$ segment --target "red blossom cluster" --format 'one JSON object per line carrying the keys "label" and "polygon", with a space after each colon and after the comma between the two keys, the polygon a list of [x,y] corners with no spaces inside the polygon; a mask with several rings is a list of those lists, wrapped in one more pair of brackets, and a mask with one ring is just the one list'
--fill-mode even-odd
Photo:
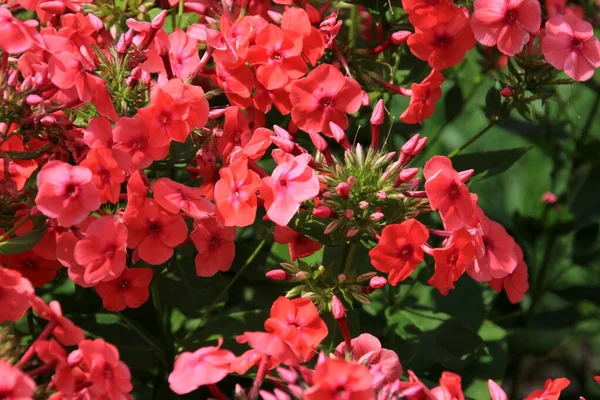
{"label": "red blossom cluster", "polygon": [[[129,369],[121,362],[116,348],[100,339],[86,340],[83,331],[63,315],[58,301],[45,302],[32,291],[52,281],[63,266],[76,286],[94,289],[109,312],[141,307],[149,298],[149,287],[162,267],[172,261],[179,247],[191,242],[196,248],[195,272],[201,278],[230,270],[234,260],[237,229],[252,225],[262,218],[270,223],[276,243],[288,244],[291,262],[310,256],[329,243],[321,237],[344,243],[369,242],[372,266],[387,276],[341,272],[334,286],[324,278],[323,267],[288,263],[266,275],[273,280],[299,283],[294,289],[275,301],[263,332],[245,332],[236,339],[252,348],[238,357],[218,345],[180,354],[168,379],[174,393],[184,394],[206,385],[217,398],[226,398],[215,385],[231,372],[242,375],[257,366],[256,380],[246,396],[268,399],[463,399],[460,377],[447,371],[431,391],[409,370],[409,381],[401,381],[402,369],[397,355],[367,333],[351,339],[341,299],[368,304],[368,295],[389,283],[394,286],[411,275],[428,254],[436,264],[429,283],[446,296],[464,272],[518,303],[530,287],[522,249],[500,224],[486,217],[466,184],[475,171],[456,171],[448,157],[434,156],[420,168],[408,165],[421,153],[428,139],[416,134],[395,152],[379,139],[386,113],[383,99],[369,97],[371,85],[411,99],[399,118],[406,124],[420,124],[434,113],[445,79],[441,71],[459,64],[476,45],[495,46],[505,55],[542,56],[549,83],[559,69],[575,80],[588,80],[600,65],[600,43],[580,10],[558,0],[546,1],[548,19],[543,27],[539,0],[476,0],[472,10],[449,1],[402,0],[411,29],[391,32],[372,48],[355,50],[374,59],[390,47],[407,45],[414,56],[427,62],[431,69],[405,89],[372,71],[362,71],[347,60],[342,18],[330,1],[318,8],[304,1],[171,1],[151,19],[144,8],[113,26],[94,13],[94,2],[62,0],[0,1],[0,200],[2,223],[0,246],[19,248],[0,252],[0,322],[20,320],[30,308],[48,324],[13,367],[0,359],[0,398],[31,398],[37,384],[31,379],[54,370],[48,387],[52,399],[127,399],[132,388]],[[321,352],[313,369],[307,365],[329,332],[319,313],[332,310],[345,339],[330,356]],[[348,139],[349,116],[372,104],[370,149]],[[195,15],[196,22],[166,31],[165,24],[170,7],[179,7]],[[527,399],[556,399],[568,380],[553,380]],[[417,217],[436,210],[444,229],[425,226]],[[507,398],[499,387],[490,381],[493,400]],[[267,123],[267,114],[280,116],[286,127]],[[276,387],[272,393],[260,389],[269,378]],[[246,391],[240,387],[236,396],[245,399]]]}

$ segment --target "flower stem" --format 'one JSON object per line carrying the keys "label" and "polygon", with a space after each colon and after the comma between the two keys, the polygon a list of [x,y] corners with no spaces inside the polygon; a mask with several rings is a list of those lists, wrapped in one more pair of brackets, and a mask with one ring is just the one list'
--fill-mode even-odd
{"label": "flower stem", "polygon": [[489,124],[472,137],[466,142],[461,146],[453,151],[448,155],[449,159],[453,157],[469,146],[482,136],[498,122],[497,118],[493,120],[489,122]]}
{"label": "flower stem", "polygon": [[35,344],[39,342],[47,339],[51,334],[54,329],[57,325],[57,321],[50,321],[45,327],[36,340],[32,343],[24,354],[15,366],[18,368],[22,369],[27,363],[35,354]]}
{"label": "flower stem", "polygon": [[257,374],[254,381],[253,386],[249,394],[249,399],[254,400],[258,398],[258,393],[264,379],[270,359],[270,356],[264,355],[258,368]]}
{"label": "flower stem", "polygon": [[344,249],[344,253],[342,261],[342,272],[343,274],[347,274],[351,264],[356,248],[356,243],[351,243],[353,244],[347,244]]}
{"label": "flower stem", "polygon": [[258,245],[242,267],[240,269],[228,284],[219,294],[200,318],[200,321],[195,328],[190,331],[185,337],[185,340],[189,340],[192,335],[201,327],[211,313],[216,307],[226,293],[230,290],[233,285],[239,278],[243,273],[248,266],[251,265],[266,243],[264,238]]}

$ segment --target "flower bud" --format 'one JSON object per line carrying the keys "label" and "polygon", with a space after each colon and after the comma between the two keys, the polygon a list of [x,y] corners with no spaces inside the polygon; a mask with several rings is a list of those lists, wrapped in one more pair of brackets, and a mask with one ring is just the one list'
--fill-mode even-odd
{"label": "flower bud", "polygon": [[353,229],[349,229],[346,233],[346,237],[348,237],[348,238],[356,236],[359,232],[359,230],[355,228],[351,228]]}
{"label": "flower bud", "polygon": [[344,307],[342,303],[335,294],[332,297],[332,311],[333,315],[336,320],[345,318],[346,316],[346,312]]}
{"label": "flower bud", "polygon": [[411,32],[402,30],[403,31],[398,31],[393,33],[391,36],[392,43],[395,45],[399,45],[405,43],[410,35],[411,35]]}
{"label": "flower bud", "polygon": [[356,177],[352,176],[350,176],[347,180],[347,182],[351,187],[355,185],[356,181]]}
{"label": "flower bud", "polygon": [[305,280],[309,278],[309,275],[304,271],[300,271],[295,274],[296,279],[301,280]]}
{"label": "flower bud", "polygon": [[346,282],[347,278],[345,274],[342,273],[338,275],[337,279],[338,283],[342,284]]}
{"label": "flower bud", "polygon": [[18,73],[16,70],[14,70],[9,73],[9,76],[7,80],[7,84],[12,87],[15,87],[18,81],[19,74]]}
{"label": "flower bud", "polygon": [[375,106],[371,116],[370,121],[371,125],[381,126],[383,124],[384,120],[384,113],[385,109],[384,107],[384,103],[382,99],[380,99]]}
{"label": "flower bud", "polygon": [[162,10],[151,22],[151,26],[153,30],[158,30],[162,28],[165,22],[167,15],[167,10]]}
{"label": "flower bud", "polygon": [[66,7],[64,3],[60,1],[47,1],[49,2],[44,2],[38,5],[39,8],[51,14],[57,15],[61,15],[65,13],[66,9]]}
{"label": "flower bud", "polygon": [[461,181],[461,182],[465,183],[466,182],[471,178],[474,173],[474,169],[471,169],[467,170],[458,172],[459,177]]}
{"label": "flower bud", "polygon": [[387,284],[387,282],[386,278],[379,276],[375,276],[371,278],[369,282],[369,286],[374,289],[379,289],[383,287]]}
{"label": "flower bud", "polygon": [[274,23],[278,25],[281,24],[282,16],[282,14],[278,12],[270,10],[266,12],[268,15]]}
{"label": "flower bud", "polygon": [[55,125],[57,122],[56,118],[55,117],[50,115],[46,115],[40,119],[41,124],[46,127],[50,127]]}
{"label": "flower bud", "polygon": [[286,382],[289,383],[293,383],[297,381],[298,377],[298,376],[297,372],[290,368],[288,369],[289,368],[278,367],[277,370],[278,375]]}
{"label": "flower bud", "polygon": [[554,193],[550,192],[546,192],[541,196],[541,200],[545,203],[551,205],[557,204],[558,198]]}
{"label": "flower bud", "polygon": [[383,200],[387,199],[387,193],[383,191],[378,191],[377,193],[377,197],[379,200]]}
{"label": "flower bud", "polygon": [[328,150],[328,145],[325,139],[320,135],[316,133],[309,133],[309,136],[312,142],[315,147],[319,152],[324,153]]}
{"label": "flower bud", "polygon": [[184,9],[188,11],[197,13],[201,15],[205,14],[207,10],[207,6],[204,4],[192,2],[185,2],[184,5]]}
{"label": "flower bud", "polygon": [[354,211],[350,209],[346,209],[348,210],[345,210],[344,215],[347,219],[351,219],[354,215]]}
{"label": "flower bud", "polygon": [[124,55],[127,53],[128,49],[132,43],[133,39],[134,32],[131,28],[128,31],[121,35],[117,44],[116,49],[118,54]]}
{"label": "flower bud", "polygon": [[356,282],[358,283],[362,283],[368,281],[377,274],[374,270],[373,272],[370,272],[364,273],[360,275],[356,278]]}
{"label": "flower bud", "polygon": [[37,105],[43,102],[44,100],[43,98],[39,96],[34,94],[29,94],[25,99],[25,103],[29,105]]}
{"label": "flower bud", "polygon": [[361,201],[359,204],[359,208],[363,209],[363,210],[368,208],[369,207],[369,203],[366,201]]}
{"label": "flower bud", "polygon": [[362,106],[368,106],[370,104],[370,100],[369,96],[367,92],[363,91],[362,94]]}
{"label": "flower bud", "polygon": [[67,358],[67,362],[70,367],[73,367],[78,365],[83,359],[83,353],[79,350],[75,350],[69,354]]}
{"label": "flower bud", "polygon": [[340,197],[344,198],[342,199],[347,199],[350,192],[350,186],[349,184],[345,182],[340,182],[336,187],[336,191]]}
{"label": "flower bud", "polygon": [[343,218],[338,218],[328,224],[324,230],[324,234],[329,234],[335,231],[336,230],[343,224],[344,220]]}
{"label": "flower bud", "polygon": [[329,126],[333,136],[337,143],[338,143],[346,150],[350,149],[350,144],[344,131],[340,126],[333,122],[329,122]]}
{"label": "flower bud", "polygon": [[412,180],[417,174],[419,172],[419,168],[409,168],[402,170],[399,175],[399,179],[403,182],[408,182]]}
{"label": "flower bud", "polygon": [[247,397],[245,391],[241,385],[240,384],[236,384],[234,391],[236,400],[237,399],[241,399],[239,400],[247,399]]}
{"label": "flower bud", "polygon": [[318,206],[318,207],[314,209],[312,213],[315,217],[320,218],[328,218],[331,216],[332,212],[331,208],[330,208],[326,206]]}
{"label": "flower bud", "polygon": [[513,93],[513,90],[509,87],[505,87],[500,91],[500,95],[506,98],[512,97]]}
{"label": "flower bud", "polygon": [[363,304],[369,305],[371,302],[368,296],[363,293],[354,291],[351,292],[353,298]]}
{"label": "flower bud", "polygon": [[314,302],[317,301],[318,301],[322,298],[316,293],[312,292],[304,292],[301,297],[305,299],[308,299]]}
{"label": "flower bud", "polygon": [[291,276],[285,271],[281,269],[276,269],[267,272],[266,275],[267,278],[276,281],[284,281],[290,278]]}
{"label": "flower bud", "polygon": [[375,212],[370,215],[370,220],[375,222],[379,221],[384,218],[384,214],[381,212]]}
{"label": "flower bud", "polygon": [[86,16],[96,32],[99,32],[105,29],[105,28],[104,24],[100,18],[95,15],[91,13],[87,13]]}

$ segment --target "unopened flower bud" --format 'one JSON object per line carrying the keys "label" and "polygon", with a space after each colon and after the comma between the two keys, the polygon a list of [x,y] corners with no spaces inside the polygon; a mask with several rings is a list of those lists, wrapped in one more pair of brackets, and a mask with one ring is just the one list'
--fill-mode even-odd
{"label": "unopened flower bud", "polygon": [[320,300],[320,296],[316,293],[312,292],[304,292],[301,297],[305,299],[308,299],[314,302]]}
{"label": "unopened flower bud", "polygon": [[64,3],[60,1],[49,1],[47,2],[43,2],[37,6],[39,7],[39,8],[51,14],[57,15],[61,15],[65,13],[66,9],[66,7]]}
{"label": "unopened flower bud", "polygon": [[309,275],[304,271],[300,271],[295,274],[296,279],[301,280],[305,280],[309,278]]}
{"label": "unopened flower bud", "polygon": [[344,307],[342,303],[335,294],[332,297],[332,311],[333,315],[336,320],[345,318],[346,316],[346,312]]}
{"label": "unopened flower bud", "polygon": [[205,4],[198,3],[192,2],[185,2],[184,5],[184,9],[187,11],[194,12],[203,15],[205,14],[208,8]]}
{"label": "unopened flower bud", "polygon": [[7,84],[12,87],[16,86],[16,83],[17,85],[19,75],[17,71],[15,70],[14,70],[9,73],[9,76],[7,80]]}
{"label": "unopened flower bud", "polygon": [[151,25],[152,29],[158,30],[162,28],[165,22],[167,15],[167,10],[163,10],[151,21]]}
{"label": "unopened flower bud", "polygon": [[359,302],[367,305],[371,304],[371,302],[368,296],[363,293],[354,291],[351,292],[353,298],[355,299]]}
{"label": "unopened flower bud", "polygon": [[363,91],[362,94],[362,106],[368,106],[370,104],[370,100],[369,96],[367,92]]}
{"label": "unopened flower bud", "polygon": [[373,110],[370,120],[371,125],[381,126],[383,124],[384,120],[384,114],[385,110],[384,103],[382,99],[380,99],[377,103]]}
{"label": "unopened flower bud", "polygon": [[208,114],[209,119],[216,119],[224,115],[227,109],[228,108],[218,108],[214,109],[211,109]]}
{"label": "unopened flower bud", "polygon": [[513,93],[513,90],[509,87],[505,87],[500,91],[500,95],[506,98],[512,97]]}
{"label": "unopened flower bud", "polygon": [[379,200],[383,200],[387,199],[387,193],[383,191],[378,191],[377,193],[377,197]]}
{"label": "unopened flower bud", "polygon": [[393,33],[391,36],[392,43],[395,45],[399,45],[405,43],[410,35],[411,35],[411,32],[402,30],[403,31],[398,31]]}
{"label": "unopened flower bud", "polygon": [[266,12],[268,15],[275,24],[279,25],[281,22],[282,18],[282,14],[278,12],[270,10]]}
{"label": "unopened flower bud", "polygon": [[350,186],[349,184],[345,182],[340,182],[336,187],[336,191],[340,197],[344,198],[342,199],[347,199],[350,192]]}
{"label": "unopened flower bud", "polygon": [[369,206],[369,202],[365,201],[361,201],[359,204],[359,208],[363,209],[363,210],[368,208]]}
{"label": "unopened flower bud", "polygon": [[375,212],[370,215],[370,220],[375,222],[379,221],[384,218],[384,214],[381,212]]}
{"label": "unopened flower bud", "polygon": [[279,281],[284,281],[290,278],[291,276],[285,271],[281,269],[277,269],[266,272],[266,276],[267,278],[272,280]]}
{"label": "unopened flower bud", "polygon": [[412,180],[417,174],[419,172],[419,168],[409,168],[402,170],[399,175],[399,179],[403,182],[408,182]]}
{"label": "unopened flower bud", "polygon": [[354,186],[356,182],[356,177],[352,176],[351,176],[347,179],[347,182],[350,186]]}
{"label": "unopened flower bud", "polygon": [[558,198],[554,193],[550,192],[546,192],[541,196],[541,200],[545,203],[551,205],[557,204]]}
{"label": "unopened flower bud", "polygon": [[344,215],[347,219],[351,219],[354,215],[354,211],[350,209],[346,209],[348,210],[345,210]]}
{"label": "unopened flower bud", "polygon": [[470,170],[466,170],[458,172],[459,177],[461,181],[461,182],[465,183],[466,182],[471,178],[474,173],[474,170],[472,169],[468,169]]}
{"label": "unopened flower bud", "polygon": [[240,384],[236,384],[234,391],[236,400],[237,399],[247,399],[247,397],[244,389],[243,388]]}
{"label": "unopened flower bud", "polygon": [[349,229],[346,233],[346,237],[350,238],[351,237],[355,237],[359,232],[359,230],[355,228],[351,228],[353,229]]}
{"label": "unopened flower bud", "polygon": [[29,105],[35,105],[39,104],[45,100],[43,98],[39,96],[34,94],[29,94],[25,99],[25,103]]}
{"label": "unopened flower bud", "polygon": [[350,144],[344,131],[340,126],[333,122],[329,122],[329,126],[332,134],[337,143],[338,143],[346,150],[350,149]]}
{"label": "unopened flower bud", "polygon": [[363,283],[370,280],[372,278],[378,274],[374,271],[371,272],[363,273],[356,278],[356,282],[359,283]]}
{"label": "unopened flower bud", "polygon": [[328,224],[324,230],[324,234],[329,234],[335,231],[336,230],[343,224],[344,220],[343,218],[338,218]]}
{"label": "unopened flower bud", "polygon": [[339,274],[337,278],[338,282],[338,283],[342,284],[346,282],[347,278],[348,277],[344,274],[343,273]]}
{"label": "unopened flower bud", "polygon": [[78,349],[79,350],[75,350],[68,355],[67,360],[68,365],[71,367],[77,366],[83,359],[83,353]]}
{"label": "unopened flower bud", "polygon": [[41,124],[46,127],[50,127],[55,125],[57,122],[56,118],[55,117],[50,115],[46,115],[40,119]]}
{"label": "unopened flower bud", "polygon": [[134,34],[134,31],[130,28],[126,33],[122,34],[117,44],[116,49],[118,54],[124,55],[127,53],[128,49],[132,43]]}
{"label": "unopened flower bud", "polygon": [[289,383],[294,383],[298,380],[298,376],[297,372],[290,368],[288,369],[289,368],[278,367],[277,370],[278,375],[286,382]]}
{"label": "unopened flower bud", "polygon": [[379,289],[383,287],[387,284],[387,282],[386,278],[379,276],[375,276],[371,278],[369,282],[369,286],[374,289]]}
{"label": "unopened flower bud", "polygon": [[331,216],[332,212],[331,208],[330,208],[326,206],[318,206],[318,207],[314,209],[312,213],[315,217],[320,218],[328,218]]}

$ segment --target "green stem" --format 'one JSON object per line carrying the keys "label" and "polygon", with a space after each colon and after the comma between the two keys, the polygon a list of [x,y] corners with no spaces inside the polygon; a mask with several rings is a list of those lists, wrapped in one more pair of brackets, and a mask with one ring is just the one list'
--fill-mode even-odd
{"label": "green stem", "polygon": [[10,229],[0,236],[0,242],[11,235],[18,229],[26,223],[31,220],[31,216],[28,216],[28,217],[24,219],[18,223]]}
{"label": "green stem", "polygon": [[497,118],[489,122],[489,124],[463,144],[463,145],[456,149],[448,155],[449,159],[453,157],[469,146],[482,136],[498,122]]}
{"label": "green stem", "polygon": [[356,249],[356,243],[351,243],[353,244],[346,244],[345,248],[344,249],[344,254],[342,260],[341,267],[342,265],[342,273],[346,275],[347,275]]}
{"label": "green stem", "polygon": [[211,313],[216,307],[226,293],[230,290],[233,285],[239,278],[243,273],[248,266],[251,265],[266,243],[264,238],[258,245],[242,267],[240,269],[228,284],[219,294],[204,313],[201,317],[199,322],[196,327],[189,332],[185,337],[184,340],[189,340],[192,335],[201,327]]}
{"label": "green stem", "polygon": [[350,20],[349,35],[349,39],[348,48],[354,48],[356,45],[357,34],[358,18],[358,7],[356,6],[352,6],[350,10]]}
{"label": "green stem", "polygon": [[182,26],[183,21],[184,5],[184,0],[179,0],[178,10],[177,27],[181,28]]}

